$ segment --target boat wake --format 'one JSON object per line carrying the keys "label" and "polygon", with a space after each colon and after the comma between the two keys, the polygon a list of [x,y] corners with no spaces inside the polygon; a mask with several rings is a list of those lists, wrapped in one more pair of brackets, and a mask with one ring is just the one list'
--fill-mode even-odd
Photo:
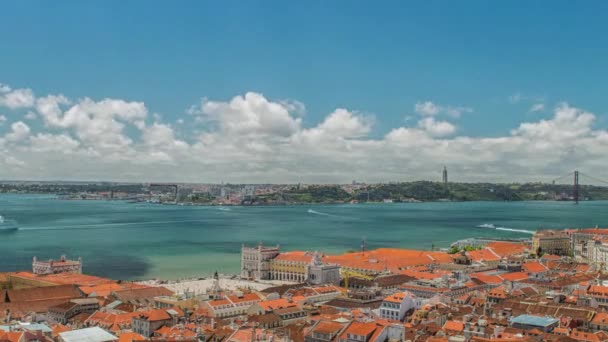
{"label": "boat wake", "polygon": [[334,216],[334,215],[322,212],[316,211],[312,209],[308,209],[308,211],[307,212],[311,214],[319,215],[324,216]]}
{"label": "boat wake", "polygon": [[520,229],[516,229],[503,227],[497,227],[496,230],[508,231],[515,232],[523,233],[528,234],[535,234],[535,232],[533,231]]}
{"label": "boat wake", "polygon": [[226,207],[218,207],[218,210],[223,211],[231,211],[231,209]]}
{"label": "boat wake", "polygon": [[511,228],[505,227],[498,227],[493,224],[482,224],[475,227],[479,228],[494,229],[496,230],[514,232],[518,233],[531,234],[535,234],[535,232],[533,231],[528,230]]}

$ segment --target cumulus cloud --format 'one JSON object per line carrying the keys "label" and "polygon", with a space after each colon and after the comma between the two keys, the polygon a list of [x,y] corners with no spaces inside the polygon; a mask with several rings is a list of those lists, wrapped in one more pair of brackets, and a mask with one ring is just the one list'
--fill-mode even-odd
{"label": "cumulus cloud", "polygon": [[57,152],[63,154],[71,154],[79,148],[80,144],[79,142],[66,134],[59,134],[57,135],[45,133],[38,133],[38,134],[30,138],[30,147],[32,151],[37,152]]}
{"label": "cumulus cloud", "polygon": [[31,89],[16,89],[14,90],[9,87],[4,85],[0,85],[0,106],[7,107],[11,109],[26,108],[32,107],[34,104],[34,100],[35,100],[33,92]]}
{"label": "cumulus cloud", "polygon": [[[34,99],[30,110],[35,114],[27,124],[22,121],[12,122],[0,136],[0,179],[90,179],[136,181],[241,182],[347,182],[352,179],[374,181],[426,179],[440,179],[442,166],[447,165],[455,179],[466,181],[531,181],[548,180],[577,168],[595,174],[607,169],[608,131],[594,128],[596,114],[563,102],[552,109],[553,115],[546,119],[521,123],[501,136],[475,137],[459,134],[456,125],[441,119],[441,115],[451,116],[447,109],[454,107],[422,102],[415,108],[420,115],[418,122],[410,127],[395,127],[384,132],[372,130],[380,116],[367,115],[353,109],[337,108],[315,123],[306,126],[301,119],[306,106],[293,100],[272,99],[259,93],[250,92],[225,100],[204,99],[190,112],[199,120],[190,125],[172,124],[150,114],[144,103],[119,99],[70,99],[62,95],[47,95]],[[9,86],[1,86],[2,96],[13,91]]]}
{"label": "cumulus cloud", "polygon": [[61,128],[73,131],[74,133],[84,145],[110,150],[118,150],[127,148],[133,140],[124,133],[126,125],[131,125],[143,130],[148,112],[143,102],[129,102],[118,99],[104,99],[100,101],[95,101],[89,98],[81,99],[63,112],[62,106],[70,105],[71,101],[62,95],[51,95],[37,100],[37,109],[45,124],[50,127]]}
{"label": "cumulus cloud", "polygon": [[201,106],[201,113],[209,120],[217,123],[220,130],[228,134],[263,135],[289,136],[300,129],[301,119],[293,117],[290,112],[297,109],[289,104],[268,101],[262,94],[250,92],[242,96],[236,96],[229,102],[219,102],[204,100]]}
{"label": "cumulus cloud", "polygon": [[452,124],[446,121],[438,121],[431,117],[422,119],[418,122],[418,126],[423,130],[433,136],[441,137],[453,134],[456,130],[456,127]]}
{"label": "cumulus cloud", "polygon": [[29,126],[24,123],[20,121],[16,122],[11,125],[11,130],[5,137],[6,140],[10,142],[18,142],[22,140],[23,140],[29,136],[30,130]]}
{"label": "cumulus cloud", "polygon": [[7,120],[6,116],[2,115],[0,115],[0,125],[4,125],[2,124],[7,121]]}
{"label": "cumulus cloud", "polygon": [[347,109],[339,108],[327,116],[324,121],[320,123],[317,127],[303,131],[303,135],[322,137],[331,139],[336,138],[359,138],[365,136],[370,132],[374,119],[370,117],[366,117],[349,111]]}

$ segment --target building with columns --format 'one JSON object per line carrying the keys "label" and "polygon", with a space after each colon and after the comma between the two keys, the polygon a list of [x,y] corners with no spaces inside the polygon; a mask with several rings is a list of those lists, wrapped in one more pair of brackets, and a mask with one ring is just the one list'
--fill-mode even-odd
{"label": "building with columns", "polygon": [[298,282],[302,283],[307,281],[308,277],[308,267],[313,258],[313,253],[298,251],[294,251],[290,252],[285,252],[280,254],[270,262],[270,280],[276,280]]}
{"label": "building with columns", "polygon": [[256,247],[252,247],[242,246],[241,259],[241,278],[268,280],[277,280],[303,283],[308,282],[315,285],[328,284],[339,284],[340,280],[340,265],[323,262],[323,257],[320,253],[316,253],[297,251],[285,252],[281,253],[278,245],[274,247],[265,247],[261,243]]}
{"label": "building with columns", "polygon": [[280,254],[280,249],[279,245],[272,247],[265,247],[261,242],[255,247],[247,247],[243,243],[241,253],[241,277],[249,279],[270,279],[270,261]]}

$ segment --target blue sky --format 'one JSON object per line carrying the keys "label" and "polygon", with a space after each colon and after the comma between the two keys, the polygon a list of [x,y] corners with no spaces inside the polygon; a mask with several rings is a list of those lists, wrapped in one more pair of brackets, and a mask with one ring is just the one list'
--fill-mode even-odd
{"label": "blue sky", "polygon": [[307,104],[306,122],[315,123],[334,108],[341,106],[374,113],[381,118],[376,128],[382,132],[401,123],[416,101],[425,100],[475,107],[475,113],[463,117],[462,128],[471,134],[503,134],[525,118],[528,102],[508,107],[507,97],[515,93],[546,98],[548,103],[567,101],[602,113],[608,73],[605,13],[608,8],[606,2],[536,1],[493,2],[483,1],[452,2],[446,1],[383,1],[375,4],[363,1],[312,1],[308,2],[260,1],[171,2],[135,1],[82,2],[11,1],[1,3],[0,25],[5,33],[1,41],[0,72],[3,82],[18,86],[34,87],[41,92],[60,92],[72,96],[117,97],[145,101],[149,107],[168,116],[181,114],[201,97],[226,99],[246,91],[256,91],[275,98],[294,98]]}
{"label": "blue sky", "polygon": [[[297,2],[275,1],[60,1],[5,1],[0,4],[0,82],[14,89],[29,88],[37,94],[62,94],[71,99],[91,98],[95,100],[109,98],[144,102],[149,113],[159,113],[167,124],[192,119],[185,111],[205,98],[215,101],[226,101],[250,91],[261,94],[270,100],[296,100],[306,105],[301,127],[314,128],[338,107],[375,118],[366,138],[379,139],[398,127],[416,127],[419,117],[414,104],[429,101],[444,108],[469,108],[459,118],[442,118],[456,127],[457,136],[480,137],[506,137],[522,123],[551,119],[562,102],[594,113],[593,130],[608,128],[605,99],[608,75],[606,2],[538,1],[493,2],[489,1],[315,1]],[[174,129],[176,135],[191,143],[190,131],[205,130],[192,125]],[[11,115],[3,114],[8,118],[0,131],[10,131]],[[43,127],[43,121],[27,125],[33,128]],[[544,110],[530,111],[533,105],[542,105]],[[128,136],[133,128],[124,128]]]}

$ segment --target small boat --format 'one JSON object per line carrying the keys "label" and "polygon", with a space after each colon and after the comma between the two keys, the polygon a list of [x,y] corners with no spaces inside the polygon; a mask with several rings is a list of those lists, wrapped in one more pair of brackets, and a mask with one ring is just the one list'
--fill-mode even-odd
{"label": "small boat", "polygon": [[16,221],[12,220],[8,220],[4,218],[4,217],[0,215],[0,232],[16,231],[18,228]]}

